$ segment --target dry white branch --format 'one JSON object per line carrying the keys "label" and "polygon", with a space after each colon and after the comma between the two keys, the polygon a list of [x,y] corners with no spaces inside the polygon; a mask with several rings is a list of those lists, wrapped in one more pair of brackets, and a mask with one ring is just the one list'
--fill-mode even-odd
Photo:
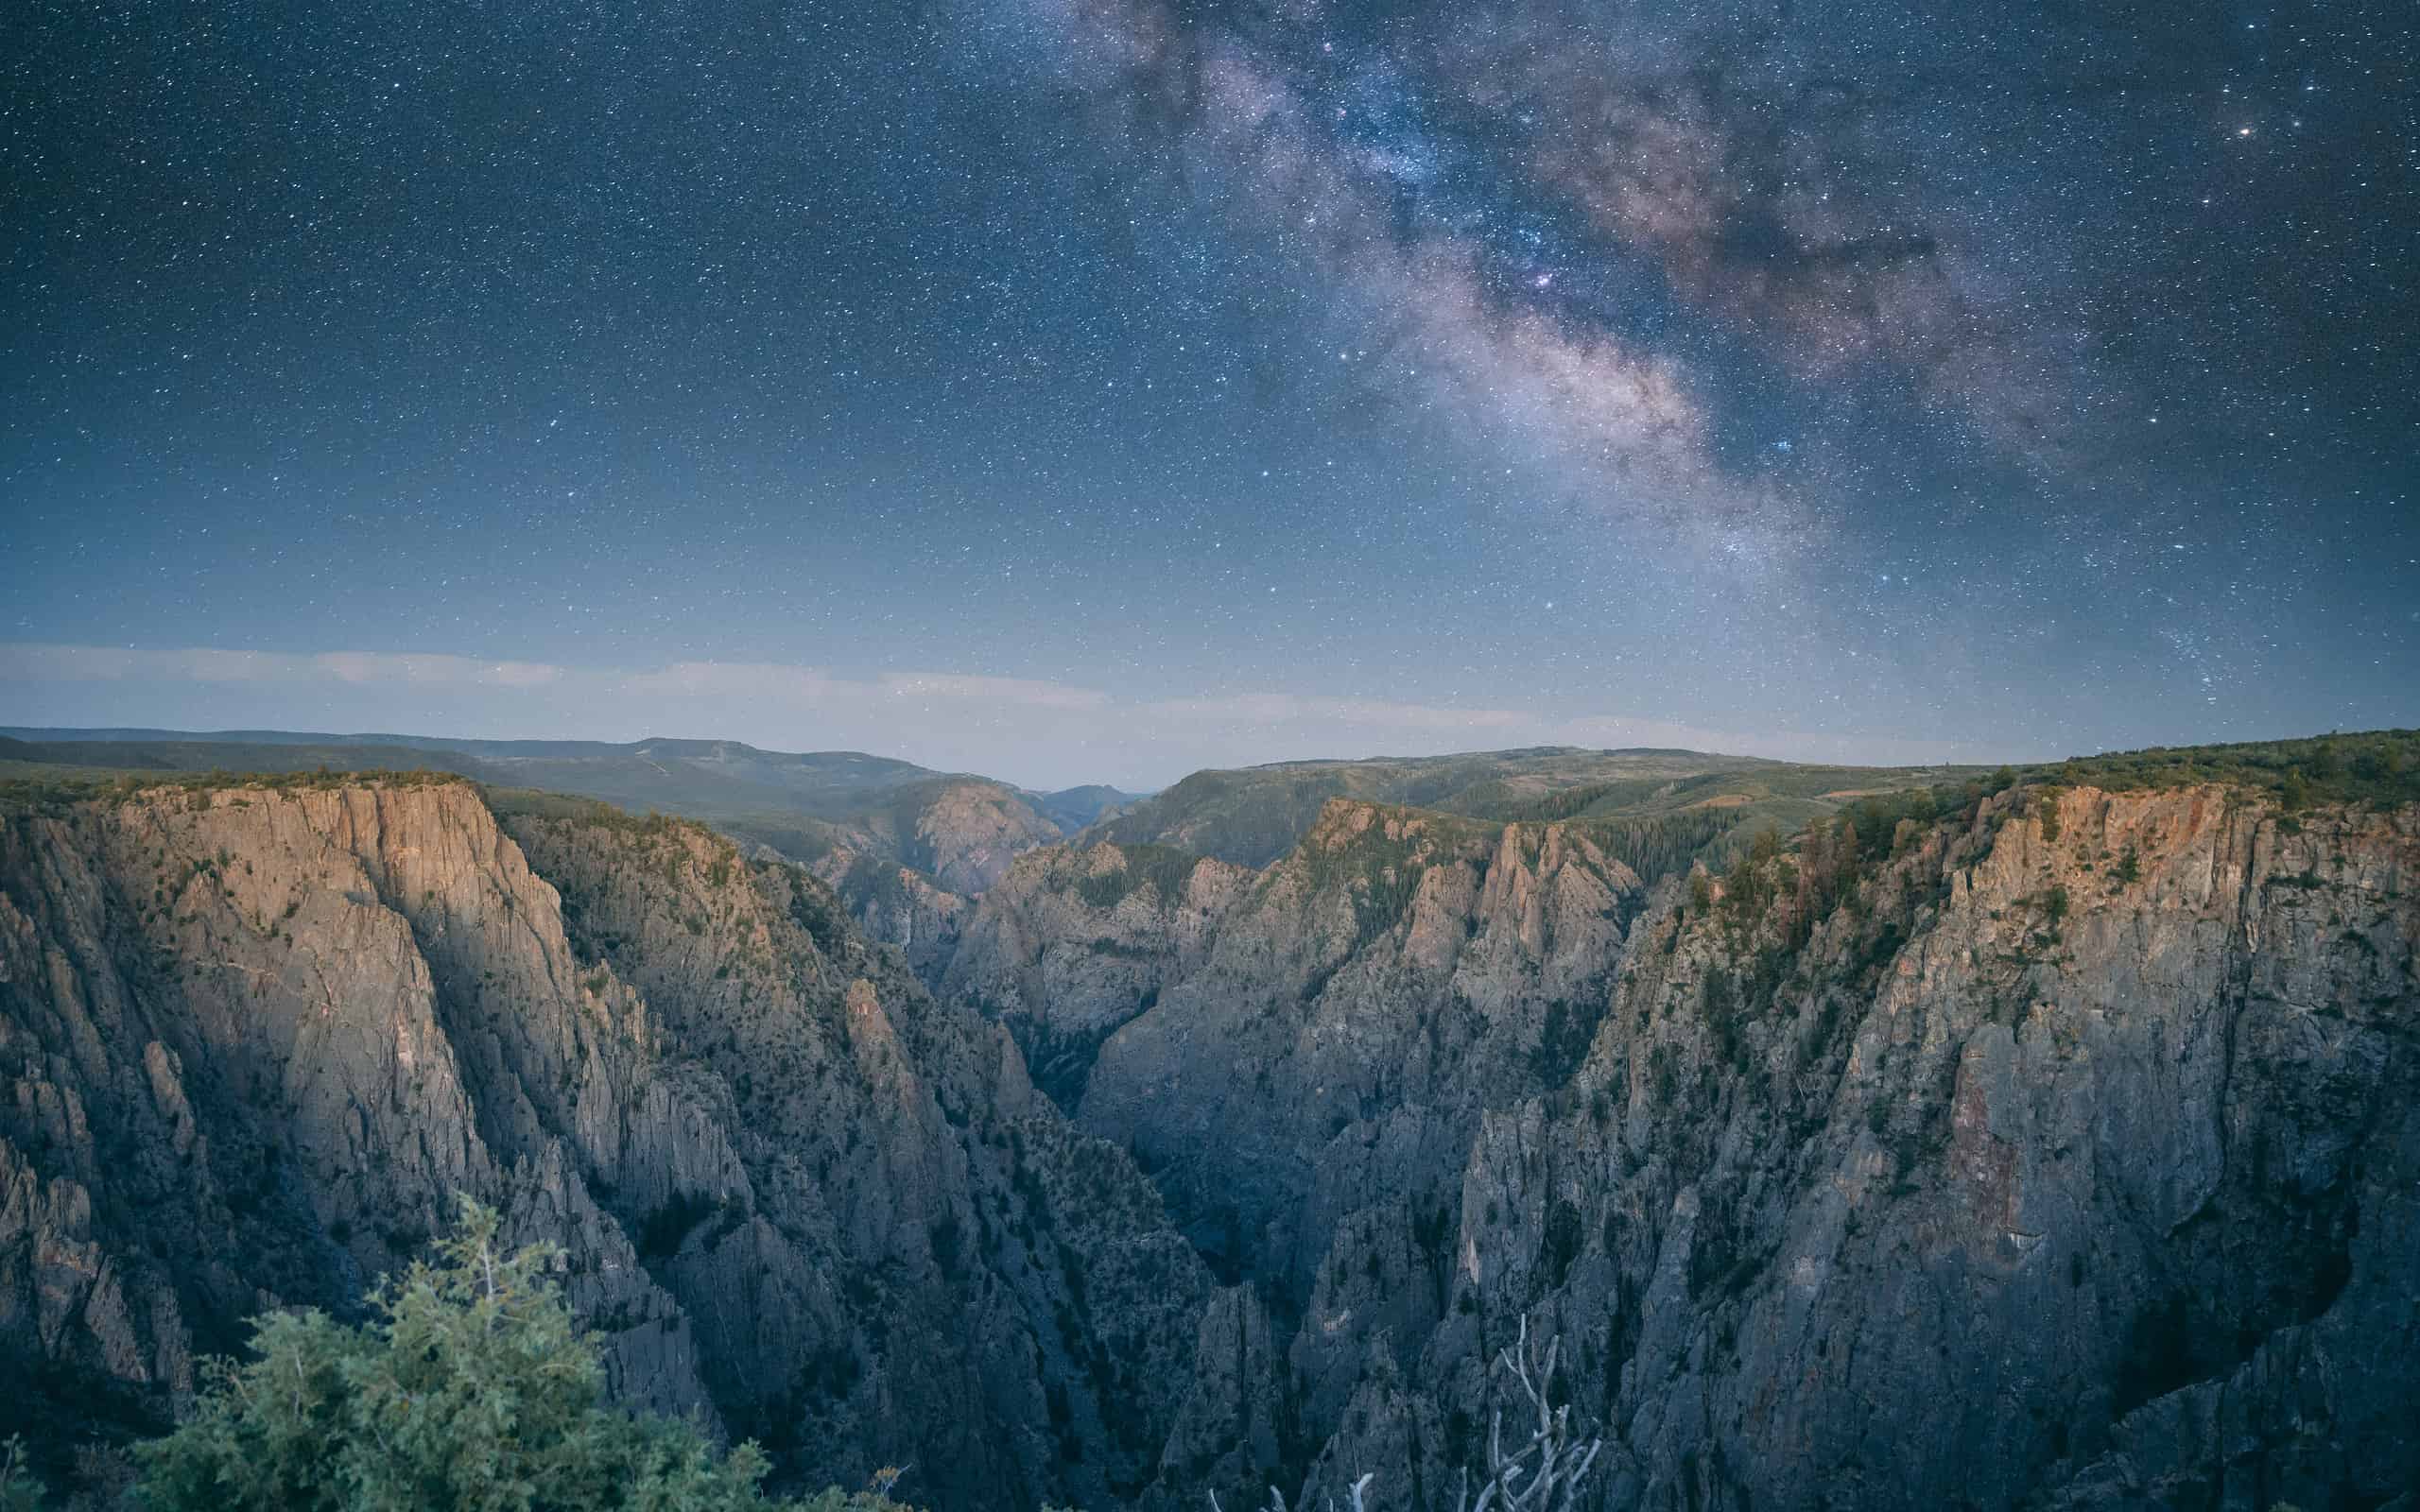
{"label": "dry white branch", "polygon": [[1537,1423],[1525,1446],[1508,1456],[1503,1448],[1503,1414],[1500,1405],[1491,1410],[1485,1478],[1475,1501],[1470,1494],[1468,1467],[1462,1470],[1455,1512],[1568,1512],[1601,1447],[1600,1437],[1578,1444],[1571,1434],[1568,1405],[1551,1406],[1547,1393],[1559,1360],[1560,1337],[1549,1340],[1542,1356],[1532,1356],[1525,1315],[1521,1316],[1517,1342],[1500,1353],[1495,1366],[1512,1377],[1536,1414]]}
{"label": "dry white branch", "polygon": [[[1516,1342],[1500,1351],[1489,1373],[1510,1376],[1537,1419],[1526,1444],[1508,1454],[1503,1446],[1504,1415],[1500,1404],[1491,1409],[1484,1478],[1475,1499],[1471,1493],[1469,1466],[1461,1469],[1454,1512],[1573,1512],[1577,1495],[1601,1449],[1601,1437],[1577,1442],[1571,1430],[1569,1405],[1553,1406],[1547,1394],[1560,1360],[1560,1338],[1549,1339],[1542,1354],[1531,1351],[1526,1315],[1521,1317]],[[1367,1512],[1364,1496],[1374,1476],[1365,1472],[1347,1486],[1348,1512]],[[1272,1485],[1266,1512],[1290,1512],[1283,1494]],[[1214,1489],[1206,1492],[1212,1512],[1224,1512]],[[1336,1512],[1331,1500],[1325,1512]]]}
{"label": "dry white branch", "polygon": [[[1288,1512],[1287,1503],[1278,1488],[1273,1485],[1269,1487],[1270,1493],[1270,1502],[1267,1512]],[[1364,1476],[1355,1488],[1353,1512],[1361,1512],[1359,1494],[1359,1485],[1366,1485],[1369,1476]],[[1206,1490],[1206,1494],[1214,1512],[1224,1512],[1214,1490]]]}

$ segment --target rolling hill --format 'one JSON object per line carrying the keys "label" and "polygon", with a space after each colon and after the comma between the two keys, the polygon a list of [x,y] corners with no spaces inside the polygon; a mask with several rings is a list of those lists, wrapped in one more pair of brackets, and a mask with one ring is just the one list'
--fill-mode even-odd
{"label": "rolling hill", "polygon": [[1863,796],[1955,783],[1981,769],[1951,766],[1874,767],[1815,765],[1668,749],[1592,750],[1570,747],[1536,747],[1436,757],[1302,762],[1196,773],[1161,793],[1128,805],[1084,832],[1084,842],[1163,845],[1256,868],[1285,854],[1314,826],[1326,801],[1340,798],[1502,822],[1542,822],[1581,819],[1698,833],[1701,848],[1771,824],[1787,833]]}

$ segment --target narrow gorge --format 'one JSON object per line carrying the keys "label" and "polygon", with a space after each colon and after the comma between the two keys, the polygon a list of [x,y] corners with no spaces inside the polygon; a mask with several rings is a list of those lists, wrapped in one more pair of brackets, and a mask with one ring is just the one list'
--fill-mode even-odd
{"label": "narrow gorge", "polygon": [[2405,1508],[2420,1477],[2420,806],[2279,803],[2225,782],[2132,790],[2026,781],[1861,837],[1825,822],[1720,871],[1651,865],[1585,821],[1510,823],[1337,798],[1263,868],[1093,838],[1018,853],[978,894],[850,868],[830,880],[697,826],[441,779],[203,781],[18,805],[0,842],[0,1368],[41,1388],[10,1397],[0,1429],[101,1445],[159,1427],[263,1306],[346,1308],[430,1235],[458,1189],[500,1206],[513,1233],[563,1245],[567,1295],[606,1342],[616,1392],[766,1443],[790,1484],[859,1483],[876,1465],[910,1465],[912,1498],[939,1508],[1199,1507],[1202,1492],[1317,1506],[1369,1471],[1373,1509],[1442,1507],[1486,1431],[1489,1358],[1527,1322],[1564,1340],[1556,1392],[1606,1443],[1586,1498],[1606,1512],[1785,1508]]}

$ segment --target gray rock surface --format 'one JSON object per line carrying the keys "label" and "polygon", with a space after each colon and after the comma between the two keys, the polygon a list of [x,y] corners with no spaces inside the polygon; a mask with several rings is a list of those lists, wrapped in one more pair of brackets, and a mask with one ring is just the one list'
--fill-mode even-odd
{"label": "gray rock surface", "polygon": [[[2375,1505],[2419,1475],[2420,1235],[2415,1235],[2420,814],[2325,811],[2291,820],[2220,788],[1995,798],[1967,818],[1910,832],[1904,850],[1829,903],[1691,911],[1678,878],[1645,902],[1573,833],[1520,827],[1477,833],[1450,820],[1341,801],[1183,949],[1127,968],[1159,990],[1102,1044],[1077,1106],[1080,1123],[1134,1149],[1204,1253],[1264,1297],[1245,1328],[1229,1302],[1205,1338],[1284,1337],[1228,1353],[1265,1364],[1264,1413],[1289,1427],[1273,1448],[1218,1462],[1188,1441],[1185,1467],[1248,1483],[1247,1460],[1319,1503],[1365,1469],[1399,1504],[1428,1504],[1477,1450],[1489,1400],[1480,1365],[1526,1315],[1565,1336],[1567,1391],[1609,1439],[1596,1497],[1604,1507]],[[986,988],[1098,924],[1024,932],[1010,950],[970,930],[948,981],[988,1012],[1027,1012],[1036,994]],[[1183,1421],[1243,1425],[1229,1377],[1208,1371]],[[1075,862],[1043,851],[1021,864],[1035,874]]]}
{"label": "gray rock surface", "polygon": [[1030,1087],[1007,1036],[966,1012],[937,1007],[895,955],[867,947],[828,888],[795,868],[750,861],[695,826],[493,815],[467,783],[162,791],[9,818],[0,840],[0,1366],[45,1386],[0,1408],[44,1435],[156,1427],[192,1389],[194,1353],[236,1348],[249,1314],[282,1304],[354,1309],[367,1281],[413,1255],[465,1190],[504,1208],[512,1235],[562,1245],[568,1297],[605,1340],[613,1385],[626,1398],[765,1440],[797,1480],[859,1482],[875,1465],[915,1463],[925,1497],[952,1504],[1132,1499],[1150,1478],[1184,1389],[1208,1279],[1123,1156],[1075,1131]]}
{"label": "gray rock surface", "polygon": [[1151,848],[1098,845],[1077,850],[1055,847],[1022,857],[977,903],[937,986],[943,997],[970,1005],[1011,1028],[1042,1086],[1065,1106],[1074,1106],[1102,1040],[1155,1004],[1164,987],[1196,970],[1205,955],[1212,925],[1237,902],[1254,874],[1241,868]]}
{"label": "gray rock surface", "polygon": [[1791,1508],[2378,1508],[2420,1483],[2420,810],[2278,812],[2224,789],[2004,794],[1927,828],[1840,883],[1807,851],[1779,863],[1768,901],[1675,877],[1650,893],[1579,824],[1502,826],[1342,799],[1258,872],[1136,845],[1034,850],[949,906],[903,887],[899,950],[871,945],[831,887],[684,825],[490,811],[467,785],[157,792],[8,818],[0,835],[0,1369],[40,1383],[0,1407],[38,1432],[107,1435],[159,1422],[262,1305],[352,1306],[368,1278],[412,1254],[463,1188],[566,1248],[570,1295],[607,1339],[618,1391],[764,1437],[802,1480],[914,1461],[913,1496],[948,1507],[1254,1505],[1270,1481],[1315,1506],[1370,1470],[1374,1510],[1443,1505],[1486,1429],[1486,1360],[1527,1320],[1562,1334],[1572,1409],[1606,1435],[1590,1512]]}

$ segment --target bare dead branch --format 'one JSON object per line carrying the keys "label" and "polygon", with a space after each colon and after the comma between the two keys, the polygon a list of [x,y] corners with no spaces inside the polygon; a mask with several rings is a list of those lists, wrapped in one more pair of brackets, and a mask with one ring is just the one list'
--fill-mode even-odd
{"label": "bare dead branch", "polygon": [[1560,1360],[1560,1337],[1549,1338],[1542,1354],[1532,1352],[1526,1315],[1522,1315],[1516,1341],[1499,1353],[1494,1368],[1512,1378],[1537,1416],[1528,1443],[1508,1456],[1502,1443],[1502,1408],[1492,1407],[1485,1479],[1475,1502],[1469,1496],[1467,1468],[1463,1470],[1456,1512],[1568,1512],[1601,1447],[1601,1439],[1574,1442],[1567,1405],[1552,1406],[1547,1394]]}
{"label": "bare dead branch", "polygon": [[[1600,1451],[1602,1438],[1574,1441],[1568,1405],[1553,1406],[1548,1394],[1561,1359],[1559,1336],[1548,1339],[1542,1352],[1532,1351],[1526,1314],[1521,1317],[1515,1342],[1499,1351],[1489,1371],[1510,1377],[1535,1414],[1536,1424],[1524,1445],[1508,1454],[1504,1448],[1502,1404],[1491,1404],[1484,1475],[1474,1496],[1470,1466],[1461,1468],[1453,1512],[1573,1512],[1578,1495]],[[1366,1471],[1347,1486],[1347,1512],[1367,1512],[1366,1492],[1374,1477]],[[1283,1494],[1272,1485],[1267,1512],[1290,1512]],[[1214,1490],[1207,1493],[1212,1512],[1224,1512]]]}

